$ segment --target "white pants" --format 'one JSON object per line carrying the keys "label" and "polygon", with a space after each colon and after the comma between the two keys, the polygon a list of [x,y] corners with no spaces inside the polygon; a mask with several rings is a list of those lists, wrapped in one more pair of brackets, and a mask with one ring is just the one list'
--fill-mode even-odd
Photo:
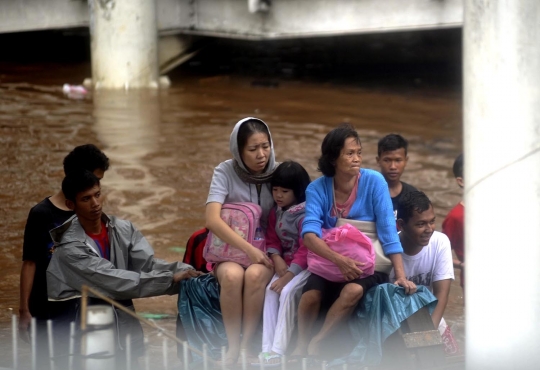
{"label": "white pants", "polygon": [[266,288],[263,315],[263,325],[262,352],[274,352],[284,356],[286,352],[288,344],[296,323],[298,306],[302,293],[302,289],[306,282],[310,274],[306,269],[297,275],[285,286],[280,294],[270,290],[271,284],[279,278],[276,273]]}

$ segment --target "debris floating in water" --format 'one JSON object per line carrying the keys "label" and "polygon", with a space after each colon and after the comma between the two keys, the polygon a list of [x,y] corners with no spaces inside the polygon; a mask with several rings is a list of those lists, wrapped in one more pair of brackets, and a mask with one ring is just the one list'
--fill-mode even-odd
{"label": "debris floating in water", "polygon": [[87,90],[84,86],[80,85],[74,85],[64,84],[62,88],[63,93],[69,97],[67,98],[78,99],[83,99],[86,95],[88,91]]}

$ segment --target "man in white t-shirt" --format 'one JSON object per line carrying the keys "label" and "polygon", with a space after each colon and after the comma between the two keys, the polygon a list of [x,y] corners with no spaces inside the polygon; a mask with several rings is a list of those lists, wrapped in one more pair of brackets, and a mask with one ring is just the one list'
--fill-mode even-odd
{"label": "man in white t-shirt", "polygon": [[[400,231],[400,238],[403,249],[402,259],[407,280],[411,281],[418,285],[423,285],[428,287],[438,300],[437,305],[432,315],[432,319],[435,327],[439,328],[440,324],[447,327],[442,318],[447,304],[451,283],[454,278],[453,261],[451,252],[450,241],[446,235],[435,230],[435,214],[430,200],[423,192],[414,191],[404,195],[399,201],[398,206],[397,221]],[[389,281],[393,280],[394,271],[392,270]]]}

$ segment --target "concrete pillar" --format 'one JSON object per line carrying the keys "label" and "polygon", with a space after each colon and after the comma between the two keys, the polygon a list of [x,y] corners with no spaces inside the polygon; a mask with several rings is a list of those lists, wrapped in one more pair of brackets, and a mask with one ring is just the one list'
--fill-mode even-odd
{"label": "concrete pillar", "polygon": [[97,89],[158,88],[158,58],[156,12],[155,0],[89,0],[91,43],[92,75],[93,86]]}
{"label": "concrete pillar", "polygon": [[464,14],[464,114],[466,241],[466,364],[468,369],[537,369],[540,359],[540,175],[540,0],[466,0]]}

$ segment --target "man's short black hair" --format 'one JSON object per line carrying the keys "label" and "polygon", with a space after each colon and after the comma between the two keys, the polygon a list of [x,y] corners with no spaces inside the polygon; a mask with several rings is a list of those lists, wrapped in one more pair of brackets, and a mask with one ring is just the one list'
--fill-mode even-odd
{"label": "man's short black hair", "polygon": [[378,145],[378,156],[381,157],[382,153],[397,150],[403,148],[405,152],[405,155],[407,155],[408,149],[408,141],[399,134],[390,134],[379,140]]}
{"label": "man's short black hair", "polygon": [[463,178],[463,154],[460,154],[455,160],[453,166],[453,173],[455,178],[459,177]]}
{"label": "man's short black hair", "polygon": [[406,224],[413,216],[415,211],[421,213],[429,209],[432,204],[426,194],[420,191],[412,191],[402,196],[398,202],[397,209],[397,218],[403,220]]}
{"label": "man's short black hair", "polygon": [[109,159],[102,151],[92,144],[84,144],[86,145],[77,146],[65,157],[63,162],[64,172],[66,176],[70,176],[71,174],[85,170],[93,172],[97,169],[100,169],[104,171],[108,170],[109,166]]}
{"label": "man's short black hair", "polygon": [[341,153],[341,151],[344,146],[346,139],[351,138],[355,138],[360,146],[361,144],[359,136],[355,129],[349,124],[342,124],[335,128],[326,135],[321,146],[321,156],[318,161],[318,170],[326,176],[331,177],[335,176],[335,164]]}
{"label": "man's short black hair", "polygon": [[77,194],[93,187],[100,184],[100,179],[91,172],[87,170],[81,170],[83,171],[74,172],[64,178],[62,182],[62,190],[66,199],[67,199],[75,203]]}
{"label": "man's short black hair", "polygon": [[285,161],[278,166],[274,172],[271,179],[271,186],[275,188],[275,186],[293,190],[294,195],[298,203],[305,202],[306,198],[305,192],[307,187],[311,181],[309,175],[302,165],[293,161]]}

